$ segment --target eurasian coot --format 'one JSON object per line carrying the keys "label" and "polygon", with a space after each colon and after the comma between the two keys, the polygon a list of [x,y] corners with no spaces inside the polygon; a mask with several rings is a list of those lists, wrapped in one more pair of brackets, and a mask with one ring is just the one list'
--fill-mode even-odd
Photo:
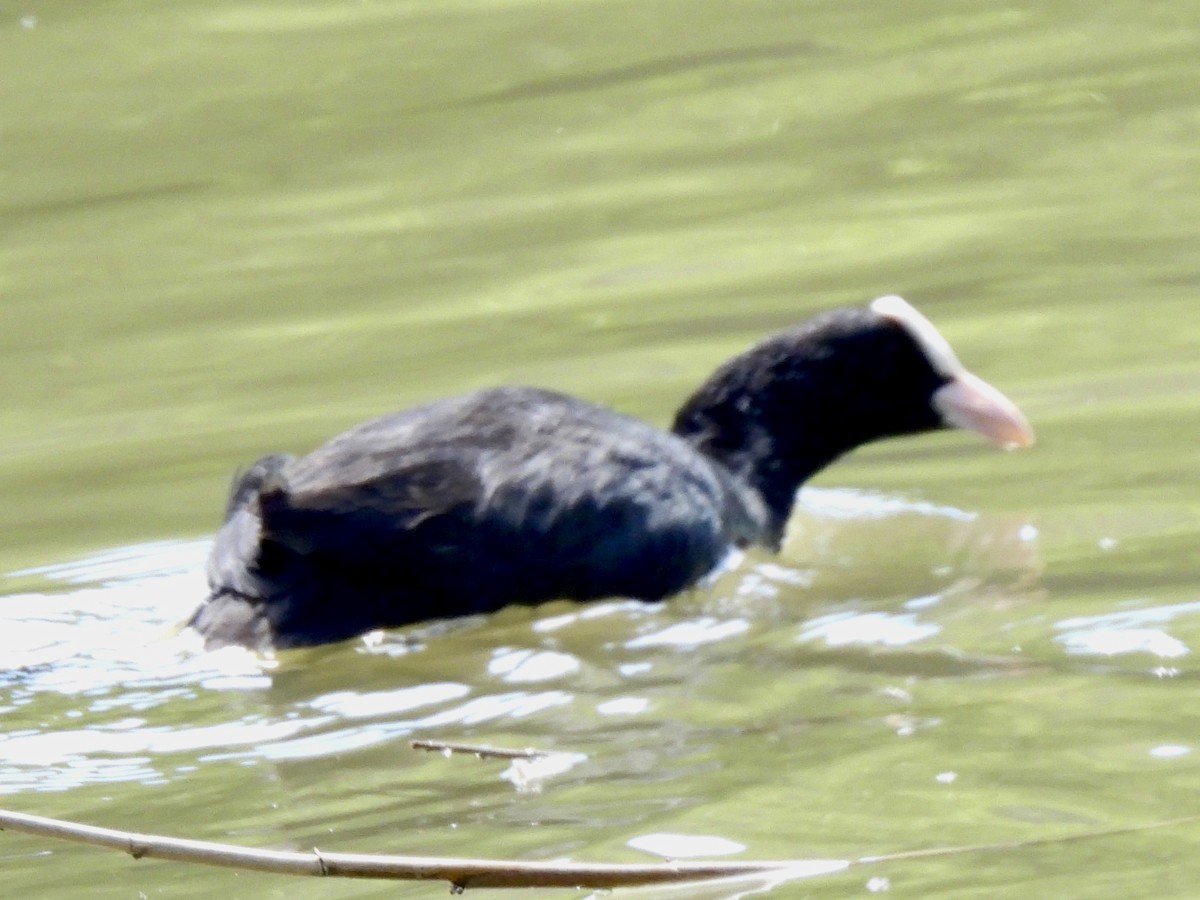
{"label": "eurasian coot", "polygon": [[189,620],[210,647],[237,644],[263,649],[332,642],[380,627],[500,609],[507,604],[620,596],[656,600],[683,590],[714,568],[732,547],[779,544],[798,486],[842,454],[873,439],[950,427],[969,428],[1004,446],[1029,446],[1034,435],[1020,411],[1001,393],[964,369],[945,340],[910,304],[892,295],[862,308],[838,309],[764,340],[720,367],[679,410],[670,433],[595,404],[542,389],[506,386],[445,399],[360,424],[302,458],[268,455],[236,478],[207,569],[211,594]]}

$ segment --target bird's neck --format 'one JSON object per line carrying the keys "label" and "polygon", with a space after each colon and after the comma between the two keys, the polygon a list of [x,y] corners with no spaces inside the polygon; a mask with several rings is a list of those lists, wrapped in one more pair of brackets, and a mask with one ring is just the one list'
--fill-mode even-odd
{"label": "bird's neck", "polygon": [[[754,387],[737,378],[722,378],[720,372],[700,388],[677,413],[672,430],[703,454],[727,469],[738,482],[756,491],[768,513],[768,529],[763,543],[777,544],[792,510],[799,487],[813,475],[862,442],[860,435],[843,433],[849,422],[820,392],[797,391],[793,384],[785,399],[769,387]],[[805,428],[805,422],[825,425]]]}

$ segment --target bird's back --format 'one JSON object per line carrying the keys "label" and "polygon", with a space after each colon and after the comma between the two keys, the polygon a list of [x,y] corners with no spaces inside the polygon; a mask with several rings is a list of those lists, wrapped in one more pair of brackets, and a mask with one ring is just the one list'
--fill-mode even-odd
{"label": "bird's back", "polygon": [[[444,400],[361,424],[298,460],[268,456],[235,483],[230,515],[217,540],[209,575],[214,598],[236,594],[269,620],[276,644],[327,641],[334,627],[350,635],[375,627],[496,609],[509,604],[620,595],[654,599],[676,592],[719,562],[732,544],[753,540],[762,523],[754,498],[682,439],[612,410],[551,392],[527,388],[501,388]],[[338,597],[354,598],[345,610]]]}

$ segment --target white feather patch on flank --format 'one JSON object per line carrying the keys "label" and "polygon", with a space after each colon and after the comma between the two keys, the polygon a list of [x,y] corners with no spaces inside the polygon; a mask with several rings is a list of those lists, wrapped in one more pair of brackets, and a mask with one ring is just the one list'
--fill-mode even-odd
{"label": "white feather patch on flank", "polygon": [[878,298],[871,302],[870,309],[878,315],[903,327],[923,351],[934,370],[945,377],[953,378],[965,371],[949,343],[930,321],[899,295],[889,295]]}

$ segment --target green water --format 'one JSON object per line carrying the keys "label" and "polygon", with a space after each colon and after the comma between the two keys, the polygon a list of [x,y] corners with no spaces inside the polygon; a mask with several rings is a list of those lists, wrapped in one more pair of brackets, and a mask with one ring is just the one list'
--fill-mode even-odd
{"label": "green water", "polygon": [[[0,807],[123,828],[275,848],[649,862],[705,837],[731,841],[732,858],[842,859],[942,846],[1050,839],[1200,814],[1197,772],[1200,490],[1195,449],[1200,389],[1200,14],[1192,3],[744,2],[176,2],[0,3],[0,484]],[[1002,455],[959,433],[874,445],[827,471],[805,495],[782,556],[749,558],[708,588],[661,606],[561,604],[288,655],[273,669],[237,654],[202,655],[170,630],[203,594],[203,558],[233,468],[272,450],[304,451],[356,420],[436,396],[497,383],[548,384],[660,422],[713,366],[758,336],[824,308],[902,292],[940,325],[966,363],[1018,401],[1039,431],[1034,451]],[[856,868],[767,888],[777,897],[1169,897],[1200,895],[1196,824],[1152,831]],[[307,881],[146,861],[2,832],[0,870],[10,897],[442,897],[446,886]],[[580,753],[567,770],[523,791],[501,763],[414,753],[413,736]],[[637,897],[736,897],[745,886],[629,892]]]}

